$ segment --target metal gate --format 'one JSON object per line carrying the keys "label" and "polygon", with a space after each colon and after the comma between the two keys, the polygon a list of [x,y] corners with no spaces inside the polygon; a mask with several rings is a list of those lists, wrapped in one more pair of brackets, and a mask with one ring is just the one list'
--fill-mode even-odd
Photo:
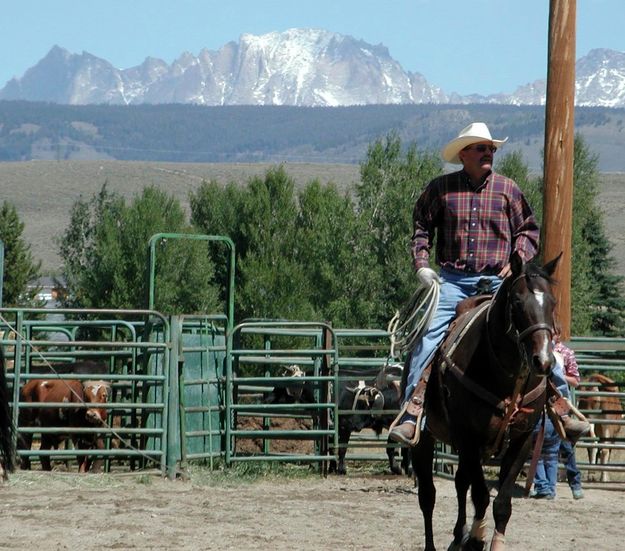
{"label": "metal gate", "polygon": [[[170,369],[171,338],[169,321],[157,311],[141,311],[57,309],[55,315],[62,315],[64,319],[51,322],[45,319],[51,310],[41,309],[5,309],[0,309],[2,320],[0,327],[4,335],[2,341],[7,367],[7,379],[13,395],[12,413],[18,436],[27,433],[38,435],[45,433],[67,435],[67,426],[21,426],[19,412],[29,409],[58,408],[61,413],[71,406],[67,403],[41,404],[20,401],[20,388],[28,381],[35,379],[81,380],[105,380],[111,387],[111,400],[98,406],[108,411],[105,427],[72,427],[71,434],[101,435],[104,445],[103,449],[85,450],[72,449],[71,440],[66,440],[65,448],[52,450],[18,449],[18,456],[36,459],[44,455],[57,459],[67,459],[82,455],[104,460],[106,469],[123,460],[133,467],[155,467],[164,472],[168,463],[168,414],[170,406],[170,386],[175,379],[175,370]],[[59,362],[76,362],[82,360],[94,360],[107,366],[106,373],[58,373],[55,368]]]}
{"label": "metal gate", "polygon": [[[333,344],[336,340],[331,326],[322,323],[263,320],[249,320],[233,328],[232,339],[233,346],[227,358],[225,434],[225,458],[227,464],[244,461],[299,461],[328,462],[330,449],[337,446],[336,433],[330,427],[330,410],[335,410],[335,404],[330,401],[331,389],[335,387],[337,378],[337,353]],[[287,391],[293,388],[306,392],[310,398],[306,400],[278,400],[268,403],[266,396],[279,389]],[[305,454],[298,450],[294,452],[275,451],[271,444],[278,441],[307,441],[311,447]],[[258,448],[252,451],[244,445],[251,442]],[[294,366],[286,374],[282,371],[289,366]],[[291,423],[285,420],[300,420]]]}

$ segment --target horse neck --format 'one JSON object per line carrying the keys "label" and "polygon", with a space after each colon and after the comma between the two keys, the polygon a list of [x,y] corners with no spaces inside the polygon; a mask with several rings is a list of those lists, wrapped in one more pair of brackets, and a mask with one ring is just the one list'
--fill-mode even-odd
{"label": "horse neck", "polygon": [[508,290],[511,279],[505,279],[493,299],[487,318],[486,341],[491,359],[491,364],[494,364],[493,376],[499,384],[508,387],[513,387],[518,377],[522,375],[523,361],[517,342],[511,336],[509,332],[508,305]]}

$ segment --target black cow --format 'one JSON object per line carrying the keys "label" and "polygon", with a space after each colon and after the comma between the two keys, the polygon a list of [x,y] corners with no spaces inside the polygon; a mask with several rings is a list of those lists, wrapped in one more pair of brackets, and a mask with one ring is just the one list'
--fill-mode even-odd
{"label": "black cow", "polygon": [[263,403],[268,404],[288,404],[299,403],[306,404],[315,402],[314,391],[313,384],[309,381],[303,380],[298,382],[297,378],[303,378],[305,374],[298,365],[284,366],[281,376],[291,378],[295,378],[296,380],[284,383],[278,383],[273,388],[263,399]]}
{"label": "black cow", "polygon": [[[341,475],[346,474],[345,459],[347,448],[352,432],[359,432],[366,428],[370,428],[379,436],[383,429],[388,429],[395,418],[401,403],[399,384],[402,368],[398,365],[389,365],[382,368],[375,380],[370,384],[360,384],[355,387],[344,384],[340,390],[338,405],[339,410],[354,410],[353,414],[344,413],[339,415],[339,438],[338,465],[331,463],[330,471]],[[387,440],[388,444],[386,449],[391,472],[395,474],[411,474],[410,458],[407,447],[401,448],[401,465],[397,465],[395,458],[396,445]],[[389,414],[377,413],[384,410],[391,411]]]}

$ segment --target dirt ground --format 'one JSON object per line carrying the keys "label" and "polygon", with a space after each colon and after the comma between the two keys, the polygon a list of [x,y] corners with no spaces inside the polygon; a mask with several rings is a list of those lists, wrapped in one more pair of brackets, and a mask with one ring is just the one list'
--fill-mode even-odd
{"label": "dirt ground", "polygon": [[[151,550],[273,550],[277,551],[338,549],[343,550],[422,550],[422,521],[412,480],[404,477],[364,474],[353,469],[347,476],[324,478],[314,475],[293,479],[272,477],[253,481],[227,480],[199,471],[192,472],[189,481],[168,481],[156,476],[134,475],[16,472],[1,488],[0,549],[23,550],[96,550],[106,549]],[[625,512],[625,492],[585,487],[586,499],[574,501],[566,484],[560,484],[555,502],[517,498],[513,499],[513,514],[507,533],[508,549],[523,551],[592,549],[610,551],[624,549],[623,516]],[[450,541],[455,512],[455,495],[452,481],[437,479],[438,498],[435,519],[436,545],[445,550]],[[493,525],[489,509],[489,533]]]}

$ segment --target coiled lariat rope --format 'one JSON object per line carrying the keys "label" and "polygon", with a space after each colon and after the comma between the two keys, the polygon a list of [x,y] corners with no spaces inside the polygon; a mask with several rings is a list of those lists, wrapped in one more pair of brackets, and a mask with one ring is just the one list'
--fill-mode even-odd
{"label": "coiled lariat rope", "polygon": [[412,349],[430,325],[438,306],[440,291],[440,283],[434,279],[429,287],[419,286],[405,305],[399,309],[390,321],[387,329],[391,343],[390,348],[390,356],[396,358],[401,358],[404,353]]}

